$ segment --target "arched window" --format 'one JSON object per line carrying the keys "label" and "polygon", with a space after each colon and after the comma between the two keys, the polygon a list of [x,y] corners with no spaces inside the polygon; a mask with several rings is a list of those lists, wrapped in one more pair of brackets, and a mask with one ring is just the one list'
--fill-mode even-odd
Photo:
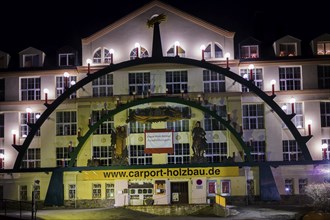
{"label": "arched window", "polygon": [[214,44],[215,58],[223,58],[223,51],[221,47],[218,43],[216,43]]}
{"label": "arched window", "polygon": [[[175,50],[176,46],[174,44],[167,52],[167,56],[176,56],[176,48]],[[183,57],[185,57],[185,50],[180,46],[178,46],[178,56]]]}
{"label": "arched window", "polygon": [[110,50],[106,48],[99,48],[94,52],[93,59],[93,63],[97,64],[104,63],[109,63],[111,62],[110,55]]}
{"label": "arched window", "polygon": [[[138,49],[139,53],[140,56],[138,57],[142,58],[149,57],[149,53],[148,52],[144,47],[140,46]],[[135,59],[137,55],[137,48],[133,48],[130,53],[130,60]]]}
{"label": "arched window", "polygon": [[206,59],[210,59],[212,57],[211,52],[211,44],[207,44],[209,45],[205,48],[204,53],[204,58]]}

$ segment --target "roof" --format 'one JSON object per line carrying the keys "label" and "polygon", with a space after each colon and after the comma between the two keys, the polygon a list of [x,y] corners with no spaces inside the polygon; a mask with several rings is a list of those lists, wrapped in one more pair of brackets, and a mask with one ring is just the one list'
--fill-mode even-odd
{"label": "roof", "polygon": [[187,20],[212,31],[219,34],[229,38],[234,38],[235,32],[231,32],[224,29],[218,27],[203,20],[189,14],[162,2],[156,0],[147,4],[131,13],[106,27],[88,37],[82,39],[82,44],[88,44],[93,41],[99,38],[121,26],[140,15],[141,14],[149,10],[154,7],[159,7],[171,12],[172,13]]}

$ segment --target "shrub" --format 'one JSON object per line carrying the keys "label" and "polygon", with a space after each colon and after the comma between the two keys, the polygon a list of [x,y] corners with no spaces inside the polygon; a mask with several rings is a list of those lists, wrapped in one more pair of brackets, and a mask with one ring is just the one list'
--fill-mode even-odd
{"label": "shrub", "polygon": [[318,211],[322,211],[326,212],[330,211],[330,183],[317,183],[319,184],[314,183],[306,186],[305,191],[306,195],[312,199],[312,204],[315,210],[316,209]]}

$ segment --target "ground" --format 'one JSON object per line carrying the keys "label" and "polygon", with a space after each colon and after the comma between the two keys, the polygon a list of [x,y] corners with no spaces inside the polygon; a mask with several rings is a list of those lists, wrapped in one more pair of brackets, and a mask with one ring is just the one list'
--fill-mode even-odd
{"label": "ground", "polygon": [[[229,220],[233,219],[248,220],[266,219],[287,220],[291,220],[302,219],[303,214],[308,212],[311,208],[300,206],[289,206],[267,205],[261,206],[234,206],[230,208],[231,212],[231,215],[227,217],[220,217],[204,213],[192,216],[160,216],[134,211],[123,207],[119,208],[110,208],[88,209],[52,209],[38,210],[37,215],[37,219],[47,219],[51,220],[64,219],[74,220],[77,219],[81,220],[84,219],[95,219],[100,220],[104,219],[111,220],[146,220],[150,219],[155,220],[177,220],[191,220],[224,219]],[[8,218],[0,215],[0,219],[19,219],[19,213],[13,213],[9,216],[17,218]],[[23,219],[31,219],[31,212],[23,213]]]}

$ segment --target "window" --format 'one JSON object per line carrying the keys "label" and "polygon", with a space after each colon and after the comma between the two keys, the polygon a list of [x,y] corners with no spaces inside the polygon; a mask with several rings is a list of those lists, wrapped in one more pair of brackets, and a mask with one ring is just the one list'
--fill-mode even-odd
{"label": "window", "polygon": [[30,67],[36,67],[40,66],[40,56],[37,54],[24,54],[23,57],[23,67],[29,68]]}
{"label": "window", "polygon": [[293,179],[285,179],[285,191],[287,195],[293,195],[294,191],[293,184]]}
{"label": "window", "polygon": [[94,64],[109,63],[111,62],[111,59],[110,50],[109,50],[106,48],[98,48],[94,53],[93,58],[93,62]]}
{"label": "window", "polygon": [[[167,56],[172,57],[176,56],[176,47],[174,44],[167,52]],[[185,50],[180,46],[178,46],[178,56],[183,57],[185,57]]]}
{"label": "window", "polygon": [[330,127],[330,102],[320,102],[320,107],[321,123],[321,127]]}
{"label": "window", "polygon": [[[294,123],[297,128],[303,128],[304,123],[303,110],[303,103],[296,102],[294,103],[286,103],[282,105],[282,110],[288,114],[292,114],[292,107],[290,106],[294,105],[294,111],[295,115],[292,119],[291,121]],[[283,128],[286,128],[286,126],[287,125],[283,124]]]}
{"label": "window", "polygon": [[[114,117],[112,116],[109,118],[100,125],[99,126],[94,132],[94,134],[111,134],[112,129],[114,129]],[[101,110],[97,111],[93,111],[92,114],[92,125],[95,122],[99,121],[106,112],[105,110]]]}
{"label": "window", "polygon": [[93,159],[99,160],[100,164],[98,165],[103,166],[111,166],[112,162],[112,153],[111,146],[93,146]]}
{"label": "window", "polygon": [[134,91],[136,95],[142,95],[147,94],[150,88],[150,73],[148,72],[140,72],[138,73],[129,73],[129,91],[130,95],[132,95]]}
{"label": "window", "polygon": [[106,199],[113,199],[114,197],[114,184],[112,183],[107,183],[105,184],[106,192]]}
{"label": "window", "polygon": [[35,184],[34,182],[33,189],[34,197],[36,201],[39,201],[40,199],[40,187],[39,183],[36,183],[36,181],[40,181],[39,180],[35,180]]}
{"label": "window", "polygon": [[231,181],[229,180],[222,180],[220,181],[221,189],[221,193],[219,193],[223,196],[229,196],[231,193]]}
{"label": "window", "polygon": [[76,198],[76,184],[69,184],[68,186],[68,190],[69,200],[75,200]]}
{"label": "window", "polygon": [[218,181],[214,180],[208,180],[207,183],[207,192],[208,196],[215,196],[217,192],[217,186],[216,182]]}
{"label": "window", "polygon": [[[149,57],[149,53],[148,52],[145,48],[140,46],[138,50],[139,52],[139,57],[142,58]],[[130,60],[132,60],[136,58],[137,56],[137,48],[135,48],[131,50],[130,55]]]}
{"label": "window", "polygon": [[0,149],[0,169],[4,169],[5,167],[5,149],[1,148]]}
{"label": "window", "polygon": [[227,157],[228,151],[226,142],[221,142],[219,143],[208,143],[208,145],[205,152],[205,157],[207,158],[207,162],[210,163],[218,163],[224,161]]}
{"label": "window", "polygon": [[215,58],[223,58],[223,51],[221,47],[221,46],[216,43],[215,42],[214,48],[215,46]]}
{"label": "window", "polygon": [[[63,76],[57,76],[56,79],[56,98],[63,94],[64,93],[66,88],[69,88],[77,82],[77,76],[69,76],[69,78],[67,79]],[[70,99],[75,98],[76,98],[76,92],[75,92],[70,95]]]}
{"label": "window", "polygon": [[76,135],[77,129],[77,125],[76,112],[74,111],[67,111],[63,112],[56,112],[56,135],[59,136],[72,135]]}
{"label": "window", "polygon": [[207,93],[212,93],[225,92],[226,89],[225,84],[225,76],[216,72],[207,70],[203,70],[203,74],[204,92]]}
{"label": "window", "polygon": [[30,148],[28,149],[27,150],[25,155],[24,155],[22,163],[21,168],[40,168],[41,159],[40,154],[41,149],[39,148]]}
{"label": "window", "polygon": [[[225,130],[226,130],[225,126],[221,124],[218,120],[214,118],[210,115],[206,113],[204,113],[204,127],[205,131]],[[211,105],[203,106],[211,110],[215,110],[217,115],[223,118],[224,119],[226,119],[227,114],[226,107],[225,105],[217,105],[213,104],[215,105]]]}
{"label": "window", "polygon": [[303,179],[299,179],[299,194],[305,194],[305,189],[308,184],[308,180],[305,178]]}
{"label": "window", "polygon": [[255,58],[259,58],[259,52],[258,45],[243,45],[245,46],[241,46],[241,59]]}
{"label": "window", "polygon": [[145,146],[143,145],[130,145],[129,148],[129,157],[130,165],[145,165],[152,164],[152,154],[145,154],[144,152]]}
{"label": "window", "polygon": [[27,201],[27,185],[20,185],[19,188],[19,200],[22,201]]}
{"label": "window", "polygon": [[36,77],[38,78],[21,78],[21,99],[22,101],[27,100],[39,100],[41,99],[40,92],[40,77]]}
{"label": "window", "polygon": [[329,55],[330,53],[330,42],[318,42],[317,45],[317,55]]}
{"label": "window", "polygon": [[67,53],[65,54],[59,54],[59,66],[74,66],[75,64],[75,57],[74,53]]}
{"label": "window", "polygon": [[211,44],[210,44],[205,48],[204,53],[204,58],[206,59],[210,59],[212,57],[211,48]]}
{"label": "window", "polygon": [[263,104],[246,104],[248,105],[243,105],[243,128],[248,130],[251,129],[264,129],[264,108]]}
{"label": "window", "polygon": [[[322,159],[330,159],[330,139],[322,139]],[[324,145],[327,146],[325,149],[323,147]]]}
{"label": "window", "polygon": [[4,138],[4,114],[0,114],[0,138]]}
{"label": "window", "polygon": [[139,122],[135,121],[137,122],[130,122],[129,127],[130,125],[129,130],[130,128],[130,133],[144,133],[145,130],[150,130],[152,125],[151,123],[145,123],[147,124]]}
{"label": "window", "polygon": [[92,199],[100,199],[101,197],[101,184],[93,184],[92,187]]}
{"label": "window", "polygon": [[280,67],[279,70],[280,91],[293,90],[301,90],[301,68],[299,67]]}
{"label": "window", "polygon": [[[252,70],[252,78],[254,85],[258,87],[259,89],[263,90],[263,69],[261,68],[255,68],[253,69]],[[240,75],[245,79],[250,79],[250,69],[240,69]],[[249,90],[246,86],[242,85],[242,92],[249,92]]]}
{"label": "window", "polygon": [[302,154],[296,141],[294,140],[283,140],[282,145],[283,143],[283,161],[298,161],[302,159]]}
{"label": "window", "polygon": [[172,154],[168,154],[168,164],[188,164],[190,161],[190,148],[188,143],[182,143],[178,144],[174,144],[174,153]]}
{"label": "window", "polygon": [[74,151],[75,147],[72,146],[72,143],[69,143],[68,147],[57,147],[56,150],[56,166],[59,167],[67,167],[70,161],[70,153]]}
{"label": "window", "polygon": [[252,144],[251,149],[251,156],[254,162],[266,161],[265,160],[265,145],[266,145],[265,141],[252,141],[246,145],[251,144]]}
{"label": "window", "polygon": [[322,65],[317,67],[318,77],[318,88],[321,89],[330,89],[330,66]]}
{"label": "window", "polygon": [[[23,138],[27,137],[27,136],[31,129],[27,124],[29,123],[33,124],[36,123],[37,119],[37,115],[41,116],[40,115],[40,113],[30,113],[29,122],[28,121],[28,113],[21,113],[20,131],[20,137],[24,137]],[[36,134],[36,136],[40,136],[40,129],[39,129]]]}
{"label": "window", "polygon": [[295,56],[297,55],[296,50],[296,44],[294,43],[288,43],[284,44],[279,44],[279,49],[280,51],[279,56]]}
{"label": "window", "polygon": [[182,90],[183,91],[186,93],[188,92],[188,78],[187,74],[188,74],[186,70],[181,71],[177,70],[179,71],[167,71],[166,74],[166,89],[168,94],[180,94]]}
{"label": "window", "polygon": [[112,96],[113,94],[113,74],[106,74],[92,81],[93,97],[97,97]]}
{"label": "window", "polygon": [[[187,119],[180,119],[182,120],[177,120],[172,122],[167,120],[166,125],[167,123],[166,128],[171,130],[175,132],[185,132],[189,131],[189,120]],[[191,115],[191,109],[188,107],[183,107],[175,106],[174,109],[181,112],[183,116],[184,115]]]}

